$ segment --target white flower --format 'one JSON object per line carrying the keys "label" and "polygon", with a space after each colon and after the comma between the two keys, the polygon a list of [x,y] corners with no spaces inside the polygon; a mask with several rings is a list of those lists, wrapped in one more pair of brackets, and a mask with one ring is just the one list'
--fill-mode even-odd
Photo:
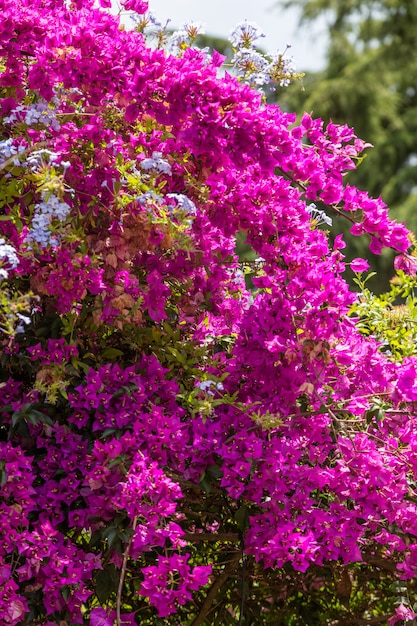
{"label": "white flower", "polygon": [[262,85],[270,81],[270,76],[267,71],[269,64],[262,54],[253,49],[247,48],[242,48],[236,52],[232,60],[233,66],[237,72],[238,76],[245,79],[250,83],[258,85]]}
{"label": "white flower", "polygon": [[58,158],[58,154],[50,150],[46,149],[39,149],[41,150],[34,151],[30,153],[25,162],[24,165],[29,166],[32,171],[37,171],[45,162],[47,156],[47,161],[50,163],[56,163]]}
{"label": "white flower", "polygon": [[155,13],[151,11],[150,10],[147,14],[148,19],[149,23],[153,25],[157,30],[166,30],[168,24],[171,20],[169,19],[168,18],[164,26],[162,23]]}
{"label": "white flower", "polygon": [[218,390],[216,391],[221,391],[225,388],[221,382],[216,382],[212,380],[206,380],[200,382],[196,385],[200,390],[206,393],[211,396],[214,396],[214,392],[213,389]]}
{"label": "white flower", "polygon": [[142,161],[140,165],[141,168],[146,171],[154,171],[166,174],[171,175],[172,173],[171,167],[168,162],[162,159],[162,153],[160,152],[154,151],[151,158],[147,158]]}
{"label": "white flower", "polygon": [[56,117],[55,111],[49,107],[46,101],[41,100],[35,104],[24,106],[25,105],[20,105],[13,110],[10,115],[4,118],[4,122],[12,124],[16,122],[24,122],[29,126],[41,124],[46,127],[50,126],[56,131],[60,129],[60,125]]}
{"label": "white flower", "polygon": [[181,29],[173,33],[168,40],[167,45],[168,52],[176,56],[186,48],[192,46],[199,34],[205,33],[205,25],[200,22],[190,22],[185,24]]}
{"label": "white flower", "polygon": [[229,39],[233,45],[237,48],[251,48],[254,42],[261,38],[265,37],[264,33],[256,23],[245,20],[236,25],[229,37]]}
{"label": "white flower", "polygon": [[[3,162],[10,158],[11,156],[21,154],[25,150],[24,146],[20,145],[16,147],[13,143],[13,138],[8,138],[10,139],[0,141],[0,158],[2,162]],[[20,163],[17,155],[13,162],[16,166]]]}
{"label": "white flower", "polygon": [[157,203],[160,204],[163,202],[163,197],[160,195],[151,190],[147,191],[136,198],[139,203],[139,204],[144,205],[152,201]]}
{"label": "white flower", "polygon": [[41,202],[35,206],[34,215],[32,222],[31,228],[27,236],[26,240],[29,244],[36,241],[42,248],[49,246],[56,246],[59,242],[58,238],[52,234],[50,227],[52,220],[65,221],[70,211],[70,206],[66,203],[61,201],[54,194],[48,196],[44,195]]}
{"label": "white flower", "polygon": [[30,324],[31,320],[30,317],[24,315],[20,313],[17,313],[17,317],[20,321],[16,329],[16,334],[22,333],[26,332],[24,326]]}
{"label": "white flower", "polygon": [[284,87],[289,85],[291,81],[291,77],[296,73],[295,63],[293,57],[286,57],[285,54],[290,46],[288,43],[286,50],[282,53],[277,51],[270,55],[271,61],[268,67],[267,71],[270,76],[270,80],[277,80],[280,86]]}
{"label": "white flower", "polygon": [[314,203],[312,203],[306,207],[307,211],[315,225],[318,226],[323,224],[332,225],[332,219],[323,211],[318,209]]}
{"label": "white flower", "polygon": [[188,35],[190,39],[194,39],[196,38],[198,34],[204,34],[205,32],[205,24],[201,22],[197,22],[191,21],[192,22],[185,23],[183,27],[183,29]]}
{"label": "white flower", "polygon": [[176,200],[177,206],[185,210],[189,214],[196,215],[196,207],[193,201],[190,200],[186,195],[182,194],[171,193],[166,195],[166,197],[172,199]]}
{"label": "white flower", "polygon": [[[16,268],[19,263],[15,248],[11,245],[6,243],[5,239],[0,238],[0,262],[2,265],[4,260],[12,269]],[[0,278],[7,278],[8,274],[7,270],[2,267],[0,270]]]}

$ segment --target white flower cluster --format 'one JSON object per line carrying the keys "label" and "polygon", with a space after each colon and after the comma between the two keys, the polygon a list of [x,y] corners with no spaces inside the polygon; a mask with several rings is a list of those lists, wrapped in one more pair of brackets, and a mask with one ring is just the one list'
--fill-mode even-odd
{"label": "white flower cluster", "polygon": [[162,204],[163,200],[163,196],[160,195],[151,190],[149,190],[144,193],[140,195],[136,198],[140,205],[145,205],[149,202],[155,202],[159,204]]}
{"label": "white flower cluster", "polygon": [[[16,268],[19,264],[19,260],[17,256],[15,248],[11,245],[6,243],[5,238],[0,238],[0,263],[2,266],[4,262],[12,268]],[[8,279],[8,271],[2,267],[0,267],[0,279]]]}
{"label": "white flower cluster", "polygon": [[329,226],[333,225],[332,224],[332,219],[323,211],[318,209],[314,203],[310,203],[306,208],[315,226],[317,226],[325,224]]}
{"label": "white flower cluster", "polygon": [[184,210],[187,214],[192,215],[196,215],[196,207],[193,201],[189,199],[186,195],[182,194],[170,193],[166,195],[166,198],[172,199],[176,201],[176,206]]}
{"label": "white flower cluster", "polygon": [[47,101],[39,100],[37,103],[25,106],[26,105],[20,105],[13,110],[10,115],[4,118],[5,123],[13,124],[17,122],[23,122],[28,126],[32,126],[41,124],[46,127],[51,126],[55,131],[59,131],[60,125],[56,117],[55,111],[49,107]]}
{"label": "white flower cluster", "polygon": [[285,57],[285,53],[290,46],[288,44],[286,49],[283,53],[277,52],[269,55],[265,55],[258,51],[254,46],[257,41],[265,36],[258,25],[255,23],[245,20],[236,26],[229,37],[229,39],[234,47],[235,53],[232,59],[232,65],[238,77],[243,79],[253,85],[266,85],[276,82],[281,86],[287,86],[290,82],[291,77],[295,74],[295,65],[292,57]]}
{"label": "white flower cluster", "polygon": [[146,158],[140,163],[140,167],[145,171],[149,171],[171,175],[172,173],[171,167],[169,163],[162,158],[162,153],[160,152],[154,151],[151,158]]}
{"label": "white flower cluster", "polygon": [[244,48],[251,48],[256,40],[266,37],[265,35],[256,23],[245,20],[242,22],[238,23],[230,34],[229,39],[234,47],[239,49]]}
{"label": "white flower cluster", "polygon": [[[13,138],[8,138],[10,139],[0,141],[0,156],[1,162],[5,162],[8,159],[14,155],[18,155],[25,151],[24,146],[15,146],[13,143]],[[15,157],[17,158],[13,161],[14,165],[18,165],[19,161],[18,156]]]}
{"label": "white flower cluster", "polygon": [[156,46],[161,49],[166,43],[170,36],[170,31],[168,31],[168,26],[171,21],[168,17],[164,25],[154,12],[149,11],[144,15],[140,15],[133,13],[129,14],[129,19],[134,23],[136,31],[143,33],[149,44],[152,45],[152,40],[156,41]]}
{"label": "white flower cluster", "polygon": [[26,242],[30,244],[34,242],[38,244],[43,248],[50,246],[56,247],[59,242],[58,237],[52,233],[50,227],[52,220],[64,221],[67,217],[71,208],[67,203],[63,202],[56,196],[52,194],[48,195],[44,194],[42,197],[42,202],[35,206],[34,215],[32,222],[31,228],[26,238]]}
{"label": "white flower cluster", "polygon": [[214,396],[214,392],[213,390],[221,391],[225,388],[221,382],[216,382],[212,380],[206,380],[200,382],[196,385],[200,390],[206,393],[211,396]]}
{"label": "white flower cluster", "polygon": [[164,24],[162,22],[156,14],[152,11],[149,11],[144,14],[140,14],[133,13],[129,14],[129,18],[136,26],[136,30],[140,30],[142,32],[146,35],[156,35],[161,32],[166,33],[168,25],[171,21],[169,17]]}
{"label": "white flower cluster", "polygon": [[42,149],[31,152],[23,164],[27,166],[33,171],[37,171],[46,161],[52,164],[57,163],[58,159],[58,154],[50,150],[46,149]]}
{"label": "white flower cluster", "polygon": [[289,85],[291,81],[291,77],[296,74],[296,69],[295,62],[293,57],[285,57],[287,50],[291,47],[288,43],[287,46],[283,53],[276,51],[271,56],[271,61],[269,67],[269,73],[271,80],[274,80],[274,75],[279,74],[286,77],[278,80],[280,86],[284,87]]}
{"label": "white flower cluster", "polygon": [[173,55],[177,55],[186,48],[192,46],[199,34],[205,34],[205,25],[200,22],[191,22],[186,24],[179,30],[174,32],[168,40],[167,47],[168,52]]}
{"label": "white flower cluster", "polygon": [[232,60],[233,66],[235,69],[238,77],[244,78],[248,78],[250,83],[256,85],[262,85],[269,82],[267,73],[269,64],[263,55],[255,50],[250,48],[243,48],[238,50],[237,51]]}
{"label": "white flower cluster", "polygon": [[163,24],[154,12],[150,11],[147,13],[147,17],[148,23],[152,25],[157,31],[162,31],[160,30],[166,31],[168,25],[171,21],[170,17],[166,20],[165,24]]}

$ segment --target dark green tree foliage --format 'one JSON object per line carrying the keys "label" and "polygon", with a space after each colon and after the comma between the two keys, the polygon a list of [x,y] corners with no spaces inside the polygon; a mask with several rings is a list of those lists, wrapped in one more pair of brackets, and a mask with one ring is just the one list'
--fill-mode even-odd
{"label": "dark green tree foliage", "polygon": [[226,62],[230,62],[233,55],[233,49],[232,45],[229,40],[224,38],[215,36],[208,34],[199,34],[196,40],[196,46],[202,49],[208,47],[211,51],[215,50],[226,57]]}
{"label": "dark green tree foliage", "polygon": [[[281,2],[283,8],[298,5],[301,10],[301,24],[305,25],[325,16],[329,24],[329,45],[327,55],[327,65],[322,72],[305,75],[303,91],[297,83],[279,95],[280,102],[292,109],[312,111],[315,116],[354,126],[359,136],[374,145],[376,149],[369,149],[363,165],[349,175],[351,182],[377,196],[381,195],[392,210],[393,217],[406,223],[411,230],[417,230],[417,2],[406,0],[297,0]],[[348,256],[364,255],[368,242],[348,241]],[[378,270],[391,264],[383,256],[378,263]]]}

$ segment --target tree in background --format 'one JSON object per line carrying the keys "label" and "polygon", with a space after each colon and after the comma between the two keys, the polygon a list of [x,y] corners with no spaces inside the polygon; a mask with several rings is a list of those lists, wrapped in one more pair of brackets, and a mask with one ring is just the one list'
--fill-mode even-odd
{"label": "tree in background", "polygon": [[[353,126],[361,137],[373,144],[376,149],[366,151],[366,158],[360,168],[349,174],[350,181],[375,195],[381,195],[392,211],[393,216],[400,221],[405,220],[411,230],[417,232],[417,57],[415,53],[417,42],[417,3],[398,0],[299,0],[295,2],[281,2],[284,7],[298,5],[302,11],[302,23],[306,24],[322,16],[328,18],[330,40],[325,70],[317,73],[308,73],[304,79],[304,92],[297,85],[280,96],[280,102],[291,109],[312,111],[317,116]],[[347,242],[352,255],[364,254],[363,244],[356,240]],[[392,257],[387,257],[375,265],[389,276]]]}

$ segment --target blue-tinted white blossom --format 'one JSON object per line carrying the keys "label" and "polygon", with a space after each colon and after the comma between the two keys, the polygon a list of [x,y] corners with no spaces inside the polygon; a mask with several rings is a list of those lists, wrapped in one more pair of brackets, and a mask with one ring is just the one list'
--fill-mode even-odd
{"label": "blue-tinted white blossom", "polygon": [[318,209],[313,202],[306,207],[309,214],[315,225],[318,226],[324,224],[331,226],[332,224],[332,219],[323,211]]}
{"label": "blue-tinted white blossom", "polygon": [[196,214],[196,207],[193,201],[189,199],[186,195],[182,194],[171,193],[166,195],[167,198],[175,200],[177,206],[185,211],[189,214],[194,215]]}
{"label": "blue-tinted white blossom", "polygon": [[58,237],[52,233],[50,228],[52,220],[65,221],[70,211],[70,207],[66,202],[62,202],[58,197],[52,194],[47,196],[45,194],[42,198],[42,202],[36,205],[34,211],[31,228],[27,236],[26,240],[30,245],[33,241],[38,244],[43,248],[50,246],[57,246],[59,242]]}
{"label": "blue-tinted white blossom", "polygon": [[198,22],[192,21],[185,24],[184,23],[183,29],[188,35],[190,38],[194,38],[199,34],[204,34],[205,32],[205,24],[201,22]]}
{"label": "blue-tinted white blossom", "polygon": [[216,382],[212,380],[206,380],[200,382],[196,385],[200,390],[206,393],[211,396],[214,396],[214,390],[221,391],[225,388],[221,382]]}
{"label": "blue-tinted white blossom", "polygon": [[180,53],[183,49],[192,45],[199,34],[203,34],[205,31],[205,26],[200,22],[188,22],[180,29],[172,34],[167,43],[167,49],[169,53],[176,55]]}
{"label": "blue-tinted white blossom", "polygon": [[268,73],[269,63],[262,54],[253,49],[247,48],[243,48],[238,50],[232,59],[232,64],[237,74],[237,76],[243,78],[252,84],[261,85],[268,83],[270,80],[270,74]]}
{"label": "blue-tinted white blossom", "polygon": [[162,158],[162,153],[160,152],[154,151],[151,158],[147,158],[142,161],[140,165],[141,168],[146,171],[150,171],[162,173],[170,175],[172,174],[171,166],[167,161]]}
{"label": "blue-tinted white blossom", "polygon": [[235,48],[251,48],[256,40],[266,37],[265,35],[256,23],[245,20],[237,24],[229,36],[229,40]]}
{"label": "blue-tinted white blossom", "polygon": [[231,268],[229,271],[231,278],[232,282],[236,285],[244,285],[245,281],[245,276],[242,270],[234,268]]}
{"label": "blue-tinted white blossom", "polygon": [[166,30],[167,27],[171,20],[168,18],[163,26],[162,22],[154,12],[150,11],[147,13],[147,17],[150,25],[151,23],[153,27],[158,30]]}
{"label": "blue-tinted white blossom", "polygon": [[258,51],[253,48],[247,47],[239,47],[231,61],[238,77],[243,79],[253,85],[261,86],[276,83],[282,86],[288,86],[296,72],[293,57],[285,57],[286,49],[283,53],[278,51],[268,56],[268,58]]}
{"label": "blue-tinted white blossom", "polygon": [[288,57],[284,55],[290,46],[288,43],[286,50],[282,53],[277,51],[271,55],[271,61],[266,72],[270,75],[270,80],[275,80],[278,76],[278,84],[281,86],[288,86],[291,81],[291,77],[296,73],[296,69],[294,59],[292,56]]}
{"label": "blue-tinted white blossom", "polygon": [[151,190],[149,190],[144,193],[140,195],[136,198],[139,203],[139,204],[144,205],[148,202],[155,202],[161,204],[162,204],[163,200],[163,197],[159,194],[158,194]]}
{"label": "blue-tinted white blossom", "polygon": [[51,163],[56,163],[58,159],[58,154],[50,150],[46,149],[42,149],[31,152],[26,159],[24,165],[28,166],[32,171],[38,170],[46,162]]}
{"label": "blue-tinted white blossom", "polygon": [[136,23],[138,27],[148,40],[156,40],[158,47],[162,47],[166,43],[169,38],[170,34],[168,30],[168,26],[172,19],[167,19],[164,23],[158,18],[156,14],[150,11],[145,15],[132,14],[129,16],[132,21]]}
{"label": "blue-tinted white blossom", "polygon": [[16,328],[16,334],[22,333],[26,332],[24,327],[29,324],[30,324],[31,320],[31,318],[27,316],[20,313],[16,313],[17,317],[19,321],[19,323],[17,327]]}
{"label": "blue-tinted white blossom", "polygon": [[46,101],[41,100],[34,104],[28,105],[19,105],[10,113],[11,114],[3,119],[5,123],[13,124],[17,122],[23,122],[29,126],[41,124],[46,127],[51,127],[56,131],[60,129],[60,124],[57,119],[55,111],[49,107]]}
{"label": "blue-tinted white blossom", "polygon": [[[10,139],[0,141],[0,162],[4,162],[12,156],[21,154],[25,150],[24,146],[20,145],[19,146],[15,146],[12,138],[8,138]],[[13,161],[15,165],[19,164],[18,156],[15,157],[17,158]]]}
{"label": "blue-tinted white blossom", "polygon": [[5,280],[8,276],[8,272],[3,266],[3,264],[7,264],[12,270],[18,266],[19,262],[15,248],[11,245],[6,243],[5,238],[0,238],[0,279],[4,278]]}

